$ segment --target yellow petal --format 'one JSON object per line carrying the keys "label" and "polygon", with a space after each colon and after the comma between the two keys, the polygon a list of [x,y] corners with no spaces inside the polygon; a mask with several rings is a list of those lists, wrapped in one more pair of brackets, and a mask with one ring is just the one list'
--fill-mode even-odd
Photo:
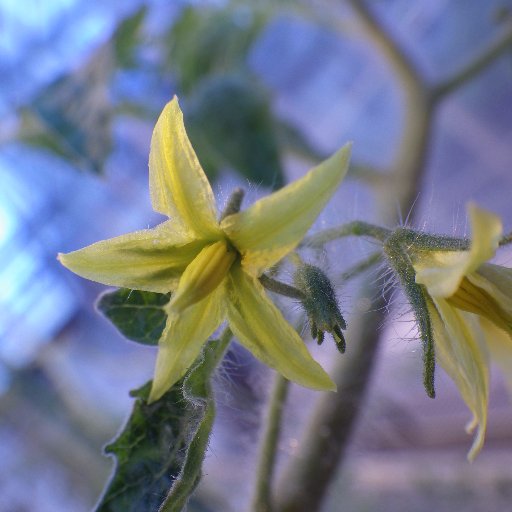
{"label": "yellow petal", "polygon": [[166,327],[160,340],[153,383],[148,402],[156,401],[181,378],[183,377],[200,353],[202,347],[208,338],[222,322],[225,312],[225,285],[220,285],[217,289],[201,301],[191,306],[185,311],[179,315],[169,315]]}
{"label": "yellow petal", "polygon": [[231,266],[237,257],[237,252],[224,241],[219,241],[215,243],[205,246],[202,250],[190,264],[186,269],[181,278],[177,289],[169,305],[169,310],[174,313],[178,314],[193,304],[201,300],[214,290],[225,278]]}
{"label": "yellow petal", "polygon": [[268,299],[264,290],[258,280],[246,274],[241,268],[240,263],[235,263],[232,268],[228,280],[228,288],[227,313],[230,326],[238,340],[259,359],[267,365],[275,369],[288,379],[306,387],[321,390],[335,390],[336,386],[317,362],[312,359],[303,341],[292,327],[286,321],[277,307]]}
{"label": "yellow petal", "polygon": [[191,229],[198,237],[209,238],[219,232],[213,192],[188,138],[183,121],[183,116],[176,97],[166,105],[157,122],[152,136],[149,162],[151,199],[154,210],[173,218],[187,228]]}
{"label": "yellow petal", "polygon": [[473,414],[473,419],[470,425],[471,430],[478,427],[472,446],[468,454],[468,459],[473,460],[483,446],[487,422],[488,393],[489,381],[487,357],[484,346],[483,334],[479,326],[476,316],[458,310],[452,307],[444,299],[434,299],[435,307],[429,306],[436,344],[436,357],[441,365],[456,384],[463,399]]}
{"label": "yellow petal", "polygon": [[258,201],[247,209],[225,218],[221,223],[221,227],[242,255],[244,270],[257,277],[267,268],[273,265],[296,247],[340,184],[347,171],[351,145],[347,144],[330,158],[308,172],[305,176],[274,193]]}
{"label": "yellow petal", "polygon": [[124,235],[95,243],[82,249],[66,254],[59,254],[58,258],[63,265],[82,277],[108,285],[164,293],[171,291],[177,286],[181,275],[188,265],[203,248],[204,242],[176,236],[173,230],[174,225],[173,221],[167,221],[153,228],[134,232]]}
{"label": "yellow petal", "polygon": [[463,252],[444,252],[440,251],[426,252],[414,262],[416,273],[416,282],[426,286],[430,295],[434,297],[448,297],[454,294],[464,276],[474,271],[485,262],[493,257],[498,245],[502,232],[501,220],[496,215],[479,208],[471,203],[468,207],[469,212],[472,237],[470,250]]}
{"label": "yellow petal", "polygon": [[480,320],[492,361],[495,362],[502,372],[506,384],[510,393],[512,393],[512,339],[510,335],[485,318],[481,318]]}
{"label": "yellow petal", "polygon": [[505,329],[512,335],[512,269],[492,264],[484,264],[475,272],[467,277],[468,279],[485,291],[493,299],[497,313],[501,315],[505,320]]}

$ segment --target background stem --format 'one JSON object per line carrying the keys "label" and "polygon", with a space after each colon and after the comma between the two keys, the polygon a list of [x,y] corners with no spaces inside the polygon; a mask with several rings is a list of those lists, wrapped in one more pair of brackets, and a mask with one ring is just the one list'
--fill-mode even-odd
{"label": "background stem", "polygon": [[[320,510],[328,488],[343,460],[346,446],[362,406],[377,353],[381,336],[380,328],[385,321],[388,298],[383,292],[383,283],[377,283],[370,277],[362,289],[362,298],[374,298],[368,312],[361,318],[352,320],[359,328],[349,330],[350,349],[336,368],[334,379],[338,386],[338,393],[325,394],[319,400],[299,447],[297,455],[291,459],[280,482],[278,497],[279,501],[277,511],[282,512],[315,512]],[[439,101],[475,76],[500,55],[510,44],[509,35],[505,34],[486,51],[437,88],[431,87],[421,75],[415,65],[373,14],[362,0],[347,0],[357,15],[363,32],[387,61],[398,79],[403,96],[404,114],[402,136],[391,170],[376,191],[375,197],[378,202],[378,222],[385,225],[396,224],[396,204],[402,213],[408,213],[416,197],[426,167],[434,117]]]}
{"label": "background stem", "polygon": [[272,504],[271,489],[270,485],[273,480],[274,469],[281,426],[281,419],[289,387],[289,381],[279,374],[276,374],[262,439],[260,454],[258,465],[255,494],[251,508],[252,512],[272,512],[273,508]]}

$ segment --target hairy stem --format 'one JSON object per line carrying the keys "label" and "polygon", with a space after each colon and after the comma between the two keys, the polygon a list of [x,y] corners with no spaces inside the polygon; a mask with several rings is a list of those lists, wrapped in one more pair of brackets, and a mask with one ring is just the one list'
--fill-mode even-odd
{"label": "hairy stem", "polygon": [[274,279],[264,274],[262,274],[259,279],[261,284],[267,289],[275,293],[295,299],[302,300],[305,298],[303,293],[295,287]]}
{"label": "hairy stem", "polygon": [[323,230],[311,236],[304,239],[301,245],[309,247],[322,247],[327,243],[334,240],[350,236],[363,236],[373,238],[381,242],[385,241],[391,233],[389,229],[362,221],[353,221],[334,228]]}
{"label": "hairy stem", "polygon": [[369,256],[365,259],[357,263],[346,270],[341,274],[337,280],[338,282],[343,283],[348,281],[354,278],[378,264],[383,261],[383,257],[381,251],[376,251]]}
{"label": "hairy stem", "polygon": [[259,460],[258,464],[255,494],[251,508],[252,512],[272,512],[273,510],[271,491],[271,484],[273,477],[275,464],[277,453],[277,447],[281,430],[281,422],[283,411],[289,388],[289,381],[279,374],[276,374],[270,402],[267,414],[266,422],[263,434]]}

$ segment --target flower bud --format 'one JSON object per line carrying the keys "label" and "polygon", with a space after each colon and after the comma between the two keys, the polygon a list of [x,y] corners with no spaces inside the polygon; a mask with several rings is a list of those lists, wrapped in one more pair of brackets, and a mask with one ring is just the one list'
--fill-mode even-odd
{"label": "flower bud", "polygon": [[330,333],[333,337],[337,347],[341,354],[345,352],[346,344],[342,329],[346,329],[346,323],[340,312],[334,289],[329,279],[321,269],[315,266],[308,264],[300,264],[294,275],[294,284],[302,293],[304,297],[301,301],[310,323],[312,338],[317,340],[319,345],[323,343],[325,331]]}

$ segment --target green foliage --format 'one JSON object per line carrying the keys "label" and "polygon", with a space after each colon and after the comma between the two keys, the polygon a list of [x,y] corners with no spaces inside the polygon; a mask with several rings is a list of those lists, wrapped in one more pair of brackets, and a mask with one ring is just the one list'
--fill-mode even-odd
{"label": "green foliage", "polygon": [[97,309],[113,323],[126,338],[145,345],[157,345],[165,326],[167,315],[164,308],[170,299],[170,294],[161,294],[136,290],[120,289],[115,291],[102,294],[97,303]]}
{"label": "green foliage", "polygon": [[262,185],[278,188],[283,185],[283,173],[280,158],[274,119],[271,112],[269,98],[254,80],[251,81],[238,75],[215,76],[202,82],[190,97],[186,105],[187,129],[202,165],[210,176],[215,176],[219,169],[226,166],[234,169],[250,180]]}
{"label": "green foliage", "polygon": [[175,74],[178,81],[178,87],[184,93],[188,94],[200,82],[205,78],[213,74],[220,74],[244,68],[247,52],[265,21],[265,17],[251,9],[239,7],[220,9],[195,8],[190,7],[183,10],[180,17],[173,26],[169,33],[167,41],[167,61],[169,66]]}
{"label": "green foliage", "polygon": [[201,477],[201,467],[214,418],[214,406],[209,382],[224,346],[217,341],[211,341],[186,376],[157,401],[150,404],[146,403],[152,382],[146,383],[143,387],[130,393],[136,398],[132,412],[123,430],[114,441],[105,448],[106,453],[114,455],[116,459],[115,470],[107,487],[95,510],[98,512],[178,512],[182,510]]}
{"label": "green foliage", "polygon": [[22,126],[20,134],[21,140],[32,145],[45,148],[70,161],[79,167],[98,173],[102,171],[105,161],[111,150],[111,111],[107,95],[107,86],[112,70],[112,60],[109,48],[103,46],[83,67],[56,80],[36,97],[31,106],[22,111]]}
{"label": "green foliage", "polygon": [[138,36],[147,9],[143,7],[133,15],[120,21],[112,36],[106,43],[99,47],[84,65],[56,79],[42,91],[33,101],[30,106],[21,110],[22,124],[19,137],[25,143],[48,150],[69,161],[80,168],[97,173],[101,173],[112,148],[112,140],[111,128],[113,116],[113,108],[107,94],[113,74],[116,68],[135,66],[134,54],[138,43]]}
{"label": "green foliage", "polygon": [[136,64],[135,54],[137,46],[139,42],[139,35],[148,10],[147,6],[143,5],[132,15],[126,18],[120,22],[112,36],[111,41],[114,49],[115,57],[118,66],[126,68],[133,68]]}

